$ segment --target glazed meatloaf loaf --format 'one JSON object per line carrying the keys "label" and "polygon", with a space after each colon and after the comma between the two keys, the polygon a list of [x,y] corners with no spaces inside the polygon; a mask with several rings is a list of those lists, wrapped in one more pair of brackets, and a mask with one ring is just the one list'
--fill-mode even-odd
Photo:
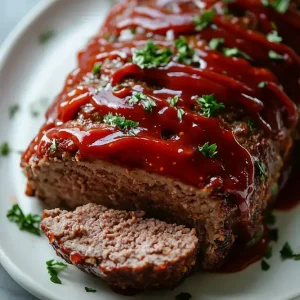
{"label": "glazed meatloaf loaf", "polygon": [[181,225],[168,224],[154,219],[145,219],[142,211],[131,212],[108,209],[100,205],[89,204],[78,208],[73,212],[63,211],[56,209],[44,212],[41,228],[58,254],[68,262],[73,264],[85,272],[101,278],[107,282],[112,288],[126,290],[146,290],[176,286],[189,272],[195,264],[197,256],[198,242],[195,229],[188,229]]}
{"label": "glazed meatloaf loaf", "polygon": [[48,110],[45,123],[22,157],[22,165],[28,177],[27,194],[36,196],[45,202],[48,207],[66,207],[72,209],[91,202],[116,209],[143,210],[149,216],[196,228],[200,245],[199,264],[205,269],[216,268],[222,264],[236,241],[246,242],[262,228],[262,215],[276,191],[283,165],[292,147],[297,125],[300,81],[300,43],[300,15],[296,1],[285,1],[286,5],[280,5],[275,1],[245,0],[226,1],[158,0],[126,0],[115,5],[100,31],[78,55],[78,67],[68,77],[62,91]]}

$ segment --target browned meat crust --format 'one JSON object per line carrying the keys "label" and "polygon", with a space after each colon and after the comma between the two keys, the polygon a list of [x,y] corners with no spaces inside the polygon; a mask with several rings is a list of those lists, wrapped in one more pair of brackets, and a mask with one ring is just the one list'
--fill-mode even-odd
{"label": "browned meat crust", "polygon": [[198,240],[195,229],[189,229],[181,225],[171,224],[153,219],[144,218],[145,213],[141,211],[132,212],[112,210],[99,205],[89,204],[78,208],[73,212],[69,212],[58,209],[44,212],[44,217],[40,226],[59,255],[69,263],[73,264],[85,272],[101,278],[114,288],[125,289],[146,290],[160,288],[170,288],[176,286],[192,269],[196,261],[198,246]]}

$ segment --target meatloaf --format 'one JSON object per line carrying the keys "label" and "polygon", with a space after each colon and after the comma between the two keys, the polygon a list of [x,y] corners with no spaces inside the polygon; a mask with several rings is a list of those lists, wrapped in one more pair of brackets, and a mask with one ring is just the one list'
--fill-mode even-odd
{"label": "meatloaf", "polygon": [[283,165],[292,148],[298,117],[300,65],[299,53],[300,15],[296,2],[290,1],[290,5],[280,6],[273,1],[247,0],[226,1],[158,0],[125,0],[115,5],[99,32],[78,55],[78,67],[69,75],[61,92],[46,113],[46,121],[22,157],[22,165],[28,177],[27,194],[40,198],[49,207],[61,207],[74,208],[92,202],[116,209],[143,210],[150,216],[196,228],[200,246],[198,262],[205,269],[216,268],[223,263],[235,242],[247,242],[262,229],[262,214],[275,195]]}
{"label": "meatloaf", "polygon": [[73,212],[64,211],[57,209],[44,212],[41,228],[58,254],[68,262],[73,264],[82,270],[105,280],[111,287],[126,290],[144,290],[176,286],[189,272],[196,262],[198,245],[198,240],[195,229],[189,229],[181,225],[170,224],[154,219],[145,219],[142,211],[131,212],[108,209],[100,205],[88,204],[78,208]]}

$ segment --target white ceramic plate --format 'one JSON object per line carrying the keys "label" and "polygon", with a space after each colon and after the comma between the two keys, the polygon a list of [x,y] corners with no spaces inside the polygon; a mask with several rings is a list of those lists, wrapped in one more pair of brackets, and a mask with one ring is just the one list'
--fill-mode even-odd
{"label": "white ceramic plate", "polygon": [[[14,150],[24,150],[43,122],[43,117],[33,118],[30,112],[31,105],[36,104],[41,112],[45,110],[44,100],[51,101],[60,90],[67,74],[76,66],[76,52],[86,44],[89,38],[97,32],[107,13],[111,4],[109,0],[61,0],[59,1],[43,1],[16,29],[3,46],[0,55],[0,142],[7,140]],[[25,212],[41,213],[41,204],[35,199],[26,197],[24,193],[26,181],[19,166],[20,155],[16,151],[8,157],[0,159],[0,189],[1,193],[0,210],[0,261],[12,277],[22,286],[40,299],[63,300],[95,299],[112,300],[129,299],[115,294],[100,281],[82,273],[74,267],[70,266],[60,275],[63,285],[56,285],[50,282],[45,263],[48,259],[57,258],[45,237],[38,237],[19,231],[16,225],[9,222],[5,216],[8,209],[12,206],[12,202],[17,201]],[[194,299],[249,300],[259,299],[288,300],[300,295],[300,262],[289,261],[281,262],[279,252],[285,241],[289,241],[295,250],[300,250],[300,208],[288,213],[279,213],[277,218],[280,231],[280,239],[273,249],[274,255],[270,261],[271,269],[267,272],[261,271],[260,264],[256,263],[243,272],[229,275],[209,274],[196,274],[175,290],[138,296],[133,299],[173,299],[181,292],[190,292]],[[56,36],[45,45],[39,45],[38,40],[39,34],[50,29],[56,30]],[[9,105],[19,103],[21,109],[11,121],[8,116]],[[97,294],[86,293],[84,287],[96,288]]]}

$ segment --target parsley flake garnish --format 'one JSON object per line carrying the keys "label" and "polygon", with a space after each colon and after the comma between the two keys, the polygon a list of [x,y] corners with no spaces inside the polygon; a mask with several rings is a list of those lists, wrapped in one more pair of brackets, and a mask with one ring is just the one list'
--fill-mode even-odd
{"label": "parsley flake garnish", "polygon": [[282,60],[284,59],[283,55],[280,54],[272,50],[270,50],[268,54],[270,59],[277,60]]}
{"label": "parsley flake garnish", "polygon": [[281,251],[280,250],[281,258],[282,260],[291,259],[296,260],[296,261],[300,260],[300,254],[295,254],[288,242],[286,242],[283,247]]}
{"label": "parsley flake garnish", "polygon": [[272,248],[273,247],[268,247],[264,255],[264,256],[266,259],[270,259],[272,256],[272,251],[273,253]]}
{"label": "parsley flake garnish", "polygon": [[53,139],[51,146],[50,145],[50,150],[54,152],[57,151],[58,143],[56,139]]}
{"label": "parsley flake garnish", "polygon": [[202,15],[200,15],[194,18],[193,21],[196,26],[196,30],[199,31],[203,30],[205,28],[210,25],[213,21],[215,14],[214,10],[207,10],[203,12]]}
{"label": "parsley flake garnish", "polygon": [[217,50],[218,49],[220,45],[224,43],[224,39],[222,38],[214,38],[210,40],[209,44],[209,48],[213,50]]}
{"label": "parsley flake garnish", "polygon": [[274,43],[280,43],[282,40],[283,39],[279,36],[277,31],[275,30],[271,31],[271,32],[267,34],[267,40]]}
{"label": "parsley flake garnish", "polygon": [[61,280],[59,279],[58,274],[64,270],[67,266],[67,265],[61,262],[59,262],[54,260],[50,260],[46,262],[48,272],[51,277],[50,278],[51,281],[56,284],[62,284]]}
{"label": "parsley flake garnish", "polygon": [[264,88],[267,84],[267,82],[263,82],[265,81],[261,82],[258,84],[259,89],[260,88]]}
{"label": "parsley flake garnish", "polygon": [[185,113],[186,112],[182,109],[180,108],[178,109],[177,110],[177,116],[180,122],[182,122],[182,118]]}
{"label": "parsley flake garnish", "polygon": [[271,241],[277,242],[278,240],[279,235],[278,234],[278,229],[274,228],[276,229],[269,229],[268,231],[268,235]]}
{"label": "parsley flake garnish", "polygon": [[121,83],[123,84],[119,84],[113,87],[112,90],[114,91],[118,91],[123,88],[128,88],[132,86],[128,83]]}
{"label": "parsley flake garnish", "polygon": [[217,149],[217,145],[215,144],[209,145],[209,143],[207,142],[202,146],[198,146],[198,150],[206,157],[210,157],[211,158],[215,156],[218,152],[216,151]]}
{"label": "parsley flake garnish", "polygon": [[188,293],[181,293],[178,295],[176,295],[175,299],[178,300],[190,300],[192,297],[192,295]]}
{"label": "parsley flake garnish", "polygon": [[204,95],[201,97],[199,97],[195,100],[201,105],[201,111],[204,116],[207,117],[215,116],[220,110],[225,108],[225,107],[224,103],[216,101],[214,94],[210,94],[212,95]]}
{"label": "parsley flake garnish", "polygon": [[93,70],[91,71],[93,71],[93,75],[99,77],[100,73],[101,73],[101,69],[102,65],[101,63],[98,63],[93,66]]}
{"label": "parsley flake garnish", "polygon": [[287,9],[288,10],[290,2],[290,0],[276,0],[272,1],[268,0],[261,0],[261,3],[265,6],[273,8],[273,9],[282,14],[286,13]]}
{"label": "parsley flake garnish", "polygon": [[252,58],[246,53],[242,51],[241,51],[237,48],[223,48],[222,50],[224,55],[228,57],[240,57],[244,58],[248,60],[252,60]]}
{"label": "parsley flake garnish", "polygon": [[132,95],[128,101],[129,104],[136,104],[140,102],[146,111],[152,112],[153,107],[156,107],[157,105],[155,101],[153,99],[141,92],[137,92]]}
{"label": "parsley flake garnish", "polygon": [[276,221],[276,217],[272,214],[272,212],[268,210],[268,211],[265,212],[264,218],[264,222],[268,225],[275,225]]}
{"label": "parsley flake garnish", "polygon": [[168,98],[168,100],[167,100],[170,104],[171,106],[175,107],[176,106],[179,99],[179,95],[177,95],[172,98]]}
{"label": "parsley flake garnish", "polygon": [[40,44],[44,44],[48,42],[55,36],[55,31],[53,30],[50,30],[46,31],[40,34],[38,38]]}
{"label": "parsley flake garnish", "polygon": [[255,161],[255,166],[260,176],[260,181],[263,182],[266,180],[267,175],[267,171],[266,166],[263,162],[257,161]]}
{"label": "parsley flake garnish", "polygon": [[181,63],[188,64],[186,65],[190,65],[193,63],[198,61],[198,57],[195,54],[195,50],[189,46],[188,42],[187,42],[186,38],[182,37],[178,38],[180,39],[175,40],[174,44],[178,51],[177,56],[176,54],[175,60]]}
{"label": "parsley flake garnish", "polygon": [[3,142],[0,146],[0,156],[8,156],[10,154],[11,150],[9,144],[7,142]]}
{"label": "parsley flake garnish", "polygon": [[85,287],[85,291],[91,293],[96,293],[97,291],[96,290],[91,288]]}
{"label": "parsley flake garnish", "polygon": [[135,49],[133,51],[133,63],[137,65],[142,69],[147,68],[158,68],[156,67],[167,65],[171,60],[173,53],[169,48],[161,49],[157,46],[159,45],[154,44],[152,40],[151,40],[147,42],[147,43],[143,48]]}
{"label": "parsley flake garnish", "polygon": [[103,119],[104,123],[105,123],[112,126],[116,126],[121,130],[128,131],[126,132],[131,135],[135,135],[139,132],[135,129],[139,126],[139,122],[136,122],[131,120],[127,120],[125,117],[118,114],[114,115],[111,113],[109,113],[103,117]]}
{"label": "parsley flake garnish", "polygon": [[12,119],[19,110],[20,108],[18,104],[16,104],[9,107],[9,118]]}
{"label": "parsley flake garnish", "polygon": [[40,230],[39,226],[40,226],[41,217],[38,215],[33,215],[31,214],[25,215],[17,203],[7,212],[7,218],[12,222],[16,223],[19,227],[20,230],[28,232],[39,236],[40,234]]}
{"label": "parsley flake garnish", "polygon": [[261,262],[261,269],[264,271],[268,271],[270,269],[270,265],[263,259]]}

